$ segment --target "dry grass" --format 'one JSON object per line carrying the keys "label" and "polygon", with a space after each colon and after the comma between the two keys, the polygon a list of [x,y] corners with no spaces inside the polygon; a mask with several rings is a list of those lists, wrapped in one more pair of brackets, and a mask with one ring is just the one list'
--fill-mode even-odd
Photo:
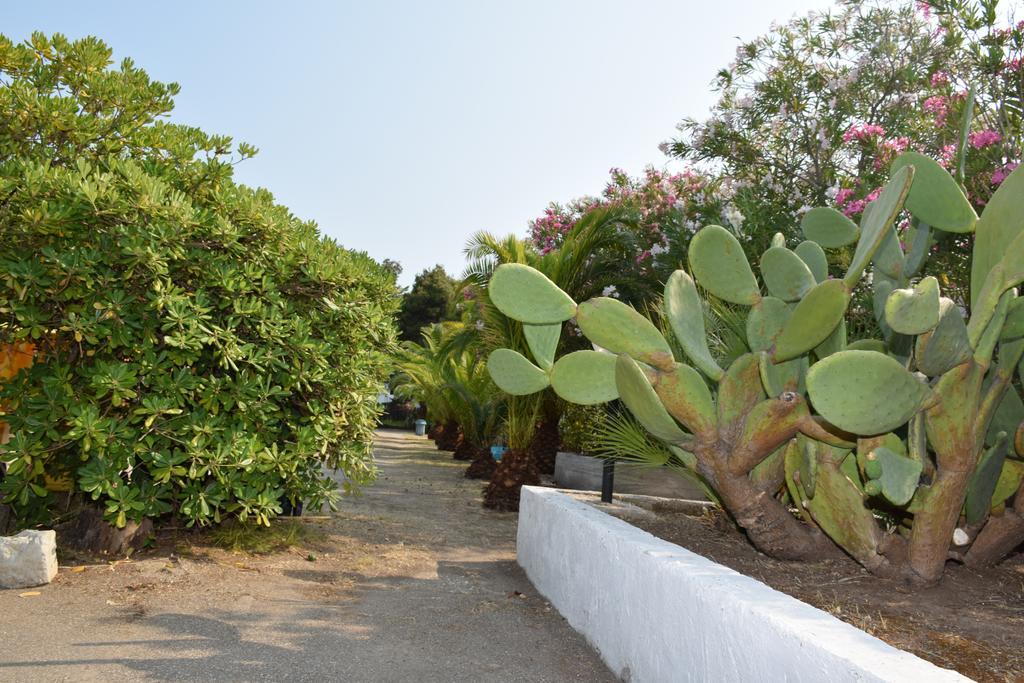
{"label": "dry grass", "polygon": [[273,521],[269,527],[235,522],[220,526],[209,533],[208,538],[213,545],[232,551],[253,554],[264,554],[322,540],[324,536],[322,532],[295,520],[283,519]]}

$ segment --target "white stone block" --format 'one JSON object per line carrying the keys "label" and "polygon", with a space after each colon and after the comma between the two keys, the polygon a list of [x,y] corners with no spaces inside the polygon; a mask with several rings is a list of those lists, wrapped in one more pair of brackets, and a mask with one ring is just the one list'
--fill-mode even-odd
{"label": "white stone block", "polygon": [[13,537],[0,537],[0,588],[19,588],[35,586],[49,583],[56,576],[58,569],[56,553],[56,536],[54,530],[26,530]]}
{"label": "white stone block", "polygon": [[728,681],[787,681],[791,683],[918,683],[941,683],[970,680],[898,649],[822,611],[679,546],[672,544],[555,490],[536,487],[522,487],[517,540],[517,559],[536,588],[597,650],[614,673],[633,683]]}

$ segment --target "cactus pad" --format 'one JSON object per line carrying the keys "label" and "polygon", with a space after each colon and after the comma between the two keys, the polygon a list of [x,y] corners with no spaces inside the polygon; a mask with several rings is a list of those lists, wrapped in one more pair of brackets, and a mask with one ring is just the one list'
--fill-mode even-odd
{"label": "cactus pad", "polygon": [[807,387],[810,398],[817,412],[827,420],[842,430],[861,435],[879,434],[890,431],[906,423],[920,407],[928,392],[927,386],[891,357],[873,351],[847,350],[832,355],[812,365],[807,374]]}
{"label": "cactus pad", "polygon": [[825,248],[840,248],[854,243],[860,235],[860,228],[851,220],[838,210],[830,207],[815,207],[806,212],[801,221],[801,228],[805,237]]}
{"label": "cactus pad", "polygon": [[703,305],[693,280],[686,272],[680,269],[674,272],[667,281],[664,294],[664,304],[666,315],[677,340],[692,363],[707,376],[716,381],[720,380],[724,372],[712,356],[708,348],[705,329]]}
{"label": "cactus pad", "polygon": [[575,315],[576,303],[541,272],[522,264],[501,264],[492,274],[488,287],[488,294],[493,304],[504,314],[512,319],[531,324],[547,324],[563,322]]}
{"label": "cactus pad", "polygon": [[760,298],[760,292],[756,280],[740,244],[730,231],[720,226],[710,225],[701,230],[691,239],[688,251],[690,271],[698,282],[716,297],[732,303],[743,305],[754,305]]}
{"label": "cactus pad", "polygon": [[669,443],[682,443],[688,438],[667,411],[648,380],[646,375],[637,363],[626,354],[618,356],[615,369],[616,384],[620,398],[637,420],[655,437]]}
{"label": "cactus pad", "polygon": [[788,360],[807,352],[825,341],[844,317],[850,298],[850,291],[842,280],[827,280],[815,286],[798,304],[777,339],[774,347],[773,360],[777,362]]}
{"label": "cactus pad", "polygon": [[892,168],[893,172],[911,164],[915,169],[914,181],[906,200],[906,207],[913,215],[933,227],[947,232],[964,233],[971,232],[974,228],[977,217],[970,203],[957,183],[949,172],[932,159],[914,151],[906,151],[893,162]]}
{"label": "cactus pad", "polygon": [[[879,492],[888,500],[895,505],[902,506],[910,502],[917,488],[923,468],[922,463],[897,453],[881,445],[867,455],[868,462],[872,464],[871,471],[878,474],[868,474],[879,483]],[[867,466],[864,471],[869,472]]]}
{"label": "cactus pad", "polygon": [[494,382],[502,391],[516,396],[533,394],[546,388],[549,384],[548,375],[521,354],[512,350],[503,348],[494,350],[488,358],[487,368]]}
{"label": "cactus pad", "polygon": [[832,354],[847,348],[847,335],[846,322],[844,317],[839,323],[833,331],[822,343],[815,347],[814,352],[818,359],[824,358]]}
{"label": "cactus pad", "polygon": [[877,269],[889,277],[895,279],[901,279],[905,258],[894,227],[890,226],[885,232],[885,236],[882,240],[874,256],[874,263]]}
{"label": "cactus pad", "polygon": [[801,357],[777,364],[772,362],[767,352],[760,352],[759,357],[759,372],[764,389],[769,397],[776,397],[786,391],[790,391],[802,394],[805,392],[805,376],[809,365],[807,357]]}
{"label": "cactus pad", "polygon": [[562,329],[562,322],[542,325],[523,324],[523,332],[532,355],[539,366],[545,370],[550,370],[554,362],[555,355]]}
{"label": "cactus pad", "polygon": [[970,292],[972,310],[990,272],[1003,258],[1011,244],[1024,230],[1024,222],[1020,218],[1024,213],[1024,164],[1013,171],[1003,182],[990,199],[976,225],[971,268]]}
{"label": "cactus pad", "polygon": [[747,342],[750,349],[754,352],[768,350],[773,344],[792,314],[791,308],[782,300],[774,297],[764,297],[760,302],[751,308],[746,321],[746,328]]}
{"label": "cactus pad", "polygon": [[794,251],[801,258],[811,271],[815,278],[816,282],[821,282],[828,278],[828,263],[826,254],[818,243],[806,239],[795,247]]}
{"label": "cactus pad", "polygon": [[1024,338],[1024,297],[1018,297],[1010,302],[1005,322],[1000,337],[1000,341],[1009,341]]}
{"label": "cactus pad", "polygon": [[[971,321],[968,323],[969,337],[972,327],[980,327],[987,324],[998,303],[999,298],[1009,290],[1024,281],[1024,230],[1010,244],[1007,248],[1007,252],[999,262],[995,265],[983,284],[981,291],[973,301]],[[1016,298],[1012,295],[1010,299]]]}
{"label": "cactus pad", "polygon": [[902,206],[913,179],[914,169],[910,166],[905,166],[894,173],[877,198],[865,213],[861,227],[861,235],[844,280],[848,287],[853,287],[860,279],[865,269],[883,240],[888,236],[887,232],[891,227]]}
{"label": "cactus pad", "polygon": [[572,403],[586,405],[604,403],[618,398],[615,376],[615,366],[617,357],[613,354],[587,350],[571,352],[557,360],[552,369],[550,376],[551,385],[557,395]]}
{"label": "cactus pad", "polygon": [[763,253],[760,265],[763,280],[771,295],[786,301],[797,301],[818,283],[808,265],[795,253],[783,246],[773,246]]}
{"label": "cactus pad", "polygon": [[723,426],[732,424],[741,419],[758,403],[766,397],[760,380],[758,355],[749,353],[738,357],[729,367],[719,384],[718,399],[718,423]]}
{"label": "cactus pad", "polygon": [[617,354],[624,353],[643,362],[659,367],[670,368],[674,360],[670,347],[656,326],[630,306],[618,300],[605,297],[598,297],[580,304],[577,311],[577,323],[582,331],[590,341],[605,349]]}
{"label": "cactus pad", "polygon": [[933,329],[938,324],[940,316],[940,298],[938,280],[934,277],[926,277],[912,288],[892,290],[885,303],[885,317],[890,327],[896,332],[909,335],[918,335]]}
{"label": "cactus pad", "polygon": [[1007,435],[1001,432],[995,442],[982,456],[976,467],[968,486],[964,509],[964,516],[969,524],[976,524],[982,521],[988,513],[995,490],[1003,467],[1007,452]]}
{"label": "cactus pad", "polygon": [[1008,435],[1014,435],[1024,419],[1024,402],[1012,383],[1006,390],[992,417],[986,436],[986,444],[994,443],[999,433],[1004,432]]}
{"label": "cactus pad", "polygon": [[969,360],[971,356],[971,349],[968,339],[966,325],[958,306],[949,298],[940,298],[940,314],[939,321],[935,328],[917,338],[915,344],[915,358],[918,370],[931,377],[941,375],[956,366]]}
{"label": "cactus pad", "polygon": [[862,493],[858,485],[845,476],[838,465],[823,457],[824,451],[830,450],[827,445],[811,442],[817,451],[816,494],[809,501],[809,511],[820,528],[856,559],[866,563],[876,556],[880,532],[871,511],[865,507]]}
{"label": "cactus pad", "polygon": [[877,339],[862,339],[849,343],[846,348],[848,350],[860,350],[873,351],[885,354],[886,348],[885,342]]}
{"label": "cactus pad", "polygon": [[1004,503],[1017,492],[1024,478],[1024,462],[1006,459],[1004,462],[1003,468],[999,476],[991,501],[991,506],[994,507]]}
{"label": "cactus pad", "polygon": [[930,227],[925,223],[914,220],[905,235],[905,240],[911,245],[906,253],[901,271],[901,275],[908,278],[913,276],[922,266],[929,252],[932,242]]}
{"label": "cactus pad", "polygon": [[688,365],[677,363],[673,371],[658,373],[655,391],[669,413],[695,434],[711,434],[717,426],[716,408],[711,393],[700,374]]}

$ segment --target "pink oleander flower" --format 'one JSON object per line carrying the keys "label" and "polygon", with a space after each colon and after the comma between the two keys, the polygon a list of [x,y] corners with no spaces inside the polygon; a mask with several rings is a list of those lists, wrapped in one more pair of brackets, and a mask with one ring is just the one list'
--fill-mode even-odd
{"label": "pink oleander flower", "polygon": [[881,144],[881,152],[876,158],[874,162],[874,167],[879,170],[887,165],[893,157],[909,149],[910,141],[908,137],[899,137],[884,140]]}
{"label": "pink oleander flower", "polygon": [[954,144],[948,144],[943,147],[940,152],[939,162],[943,167],[947,168],[952,165],[955,159],[957,151],[957,146]]}
{"label": "pink oleander flower", "polygon": [[845,205],[855,193],[854,189],[846,188],[842,188],[837,191],[835,199],[836,205],[841,207]]}
{"label": "pink oleander flower", "polygon": [[938,87],[949,84],[950,80],[950,77],[948,73],[939,71],[932,74],[930,81],[932,87]]}
{"label": "pink oleander flower", "polygon": [[937,95],[927,98],[922,105],[924,111],[935,114],[935,125],[938,127],[944,127],[948,110],[948,103],[945,97]]}
{"label": "pink oleander flower", "polygon": [[994,185],[999,185],[1019,166],[1018,162],[1010,162],[998,168],[992,173],[991,182]]}
{"label": "pink oleander flower", "polygon": [[843,142],[849,142],[853,140],[862,141],[871,138],[884,136],[885,132],[884,128],[876,124],[853,124],[843,135]]}
{"label": "pink oleander flower", "polygon": [[910,142],[909,137],[899,137],[886,140],[883,143],[883,148],[894,153],[902,153],[908,149]]}
{"label": "pink oleander flower", "polygon": [[995,130],[987,129],[969,134],[969,141],[972,147],[976,149],[981,149],[1001,142],[1002,138],[1001,134]]}
{"label": "pink oleander flower", "polygon": [[866,200],[856,200],[849,203],[843,210],[843,212],[846,216],[851,217],[862,212],[867,204]]}
{"label": "pink oleander flower", "polygon": [[864,198],[865,203],[869,203],[875,201],[881,193],[881,188],[877,188],[870,193]]}
{"label": "pink oleander flower", "polygon": [[1001,71],[1007,72],[1020,71],[1024,66],[1024,60],[1018,57],[1007,61],[1002,64]]}
{"label": "pink oleander flower", "polygon": [[641,263],[645,261],[651,257],[651,252],[648,250],[643,250],[636,258],[636,262]]}

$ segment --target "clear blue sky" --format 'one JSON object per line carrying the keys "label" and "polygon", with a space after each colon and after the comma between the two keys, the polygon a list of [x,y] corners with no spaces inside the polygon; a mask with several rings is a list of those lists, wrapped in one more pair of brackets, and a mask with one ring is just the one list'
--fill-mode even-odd
{"label": "clear blue sky", "polygon": [[36,31],[99,36],[115,49],[115,58],[130,56],[157,80],[176,81],[183,87],[172,119],[256,145],[261,154],[237,168],[240,181],[268,188],[299,217],[313,220],[344,245],[403,263],[403,285],[422,269],[441,262],[452,274],[462,273],[464,240],[477,229],[521,233],[548,203],[599,192],[613,165],[636,174],[647,164],[665,165],[657,146],[685,115],[702,116],[714,100],[708,86],[716,71],[733,59],[738,41],[767,32],[772,21],[831,6],[829,0],[588,0],[303,2],[299,1],[39,2],[4,3],[0,11],[0,32],[17,41]]}

